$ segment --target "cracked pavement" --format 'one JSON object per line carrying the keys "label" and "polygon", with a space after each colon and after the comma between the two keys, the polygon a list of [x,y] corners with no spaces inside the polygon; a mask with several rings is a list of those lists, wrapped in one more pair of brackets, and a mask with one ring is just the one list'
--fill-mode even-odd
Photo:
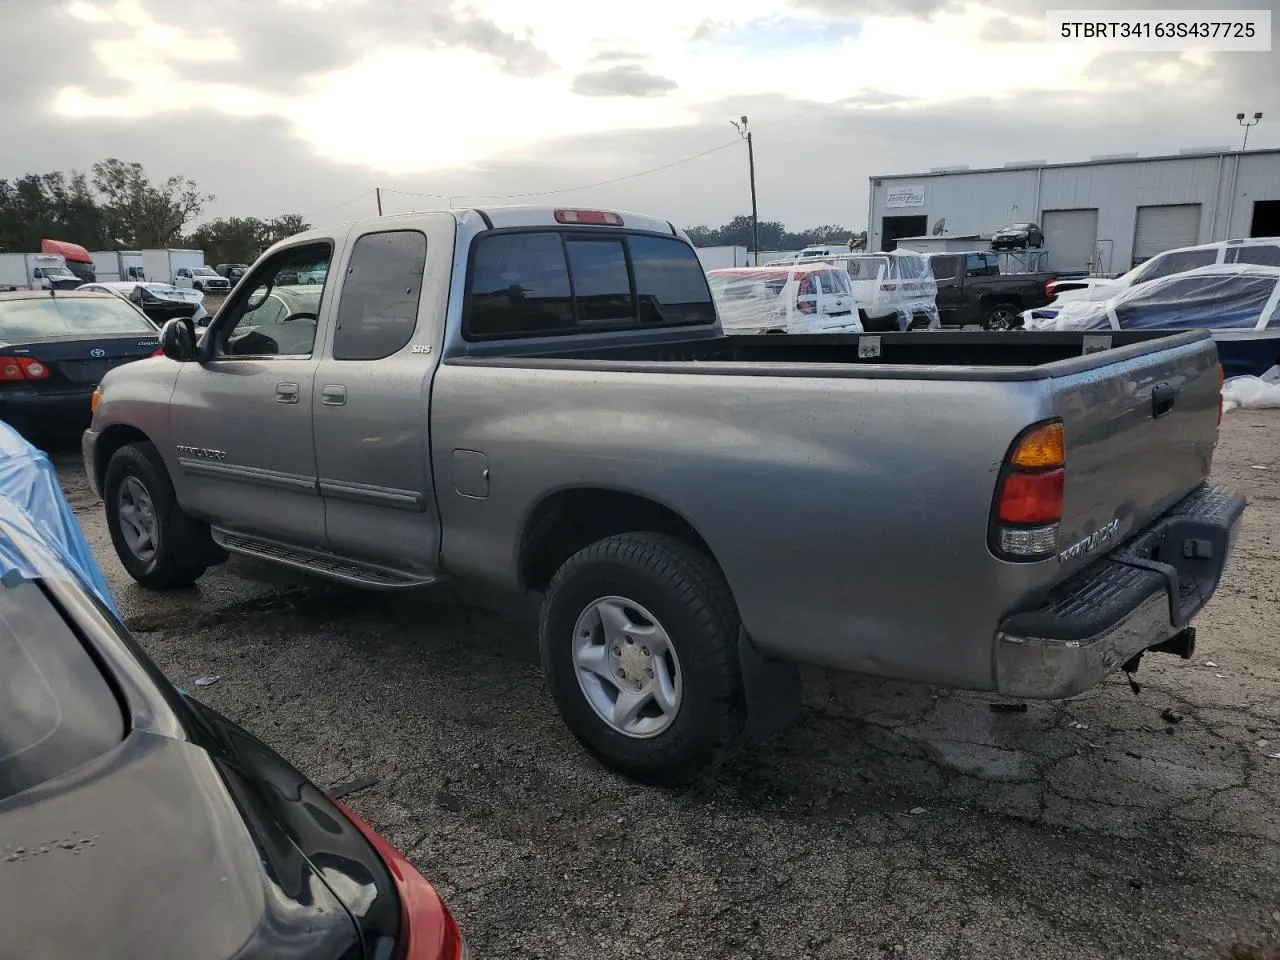
{"label": "cracked pavement", "polygon": [[[1251,501],[1239,542],[1217,596],[1199,617],[1195,659],[1148,655],[1138,674],[1139,696],[1120,676],[1078,699],[997,713],[986,696],[808,670],[804,713],[795,728],[749,747],[707,783],[671,793],[634,785],[598,767],[563,728],[540,676],[532,605],[455,592],[413,596],[361,593],[237,558],[208,574],[195,590],[157,595],[134,585],[119,565],[74,450],[54,452],[65,487],[130,625],[170,678],[264,739],[322,787],[377,777],[345,801],[405,852],[436,886],[462,924],[478,960],[494,958],[760,957],[1067,960],[1214,957],[1229,945],[1280,940],[1280,747],[1279,411],[1233,411],[1225,417],[1215,478],[1246,487]],[[211,687],[192,686],[205,674],[221,677]]]}

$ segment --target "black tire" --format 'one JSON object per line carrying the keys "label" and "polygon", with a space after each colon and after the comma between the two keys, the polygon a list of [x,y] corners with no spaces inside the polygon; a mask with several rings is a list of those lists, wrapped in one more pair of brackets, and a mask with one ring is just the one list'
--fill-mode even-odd
{"label": "black tire", "polygon": [[882,317],[874,318],[866,317],[860,309],[860,314],[862,318],[864,333],[900,332],[900,328],[896,314],[892,314]]}
{"label": "black tire", "polygon": [[[741,736],[745,720],[737,648],[740,620],[730,589],[714,562],[703,553],[674,537],[649,533],[627,533],[595,542],[572,556],[553,577],[542,606],[540,642],[545,675],[560,712],[571,732],[602,764],[637,781],[662,786],[680,786],[713,769]],[[645,607],[666,630],[681,664],[683,694],[676,715],[665,730],[645,740],[629,736],[605,722],[585,696],[573,660],[574,630],[580,616],[593,602],[608,596],[623,597]]]}
{"label": "black tire", "polygon": [[[189,586],[201,577],[209,567],[221,562],[227,556],[213,541],[207,526],[192,519],[180,508],[160,454],[150,442],[138,442],[119,448],[109,461],[103,485],[103,495],[110,535],[120,561],[130,575],[140,584],[155,589],[172,589]],[[154,508],[156,533],[154,555],[144,559],[130,547],[121,527],[120,508],[120,486],[130,478],[143,486]]]}
{"label": "black tire", "polygon": [[1018,308],[1016,304],[1006,302],[991,304],[982,322],[982,329],[990,331],[1004,331],[1016,329],[1021,324]]}

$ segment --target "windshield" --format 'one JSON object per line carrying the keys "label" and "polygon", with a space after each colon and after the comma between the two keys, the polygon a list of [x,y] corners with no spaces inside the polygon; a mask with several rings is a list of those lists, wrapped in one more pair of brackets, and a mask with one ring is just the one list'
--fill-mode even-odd
{"label": "windshield", "polygon": [[12,587],[0,587],[0,801],[67,773],[113,749],[124,737],[124,715],[99,668],[37,584],[21,581]]}
{"label": "windshield", "polygon": [[115,297],[56,297],[0,301],[0,339],[20,339],[139,334],[155,335],[155,327],[127,303]]}
{"label": "windshield", "polygon": [[215,271],[207,267],[193,268],[193,274],[199,276],[218,276]]}

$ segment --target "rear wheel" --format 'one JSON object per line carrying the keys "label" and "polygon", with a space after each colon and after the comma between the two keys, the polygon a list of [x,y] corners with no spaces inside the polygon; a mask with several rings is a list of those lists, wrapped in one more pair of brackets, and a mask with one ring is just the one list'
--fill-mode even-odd
{"label": "rear wheel", "polygon": [[570,557],[553,578],[543,605],[540,638],[544,671],[562,717],[577,739],[606,766],[641,782],[672,786],[690,782],[718,762],[740,736],[745,722],[736,650],[740,622],[729,588],[718,568],[706,555],[676,538],[650,533],[631,533],[600,540]]}
{"label": "rear wheel", "polygon": [[983,329],[991,331],[1005,331],[1013,329],[1019,325],[1019,315],[1016,305],[1008,303],[999,303],[991,306],[982,324]]}
{"label": "rear wheel", "polygon": [[103,486],[103,493],[109,531],[118,556],[129,574],[142,585],[158,589],[169,589],[191,585],[210,567],[226,557],[214,542],[207,526],[188,517],[179,506],[162,459],[153,444],[140,442],[127,445],[116,451],[108,465]]}

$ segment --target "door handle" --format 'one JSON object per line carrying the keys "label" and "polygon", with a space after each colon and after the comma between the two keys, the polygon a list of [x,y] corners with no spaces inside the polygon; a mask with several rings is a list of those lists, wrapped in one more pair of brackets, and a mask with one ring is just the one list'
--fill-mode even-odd
{"label": "door handle", "polygon": [[283,403],[291,403],[295,404],[299,402],[299,386],[295,383],[284,382],[277,385],[275,393],[276,402]]}
{"label": "door handle", "polygon": [[1153,418],[1160,418],[1173,410],[1177,391],[1165,381],[1155,385],[1152,394],[1152,404]]}
{"label": "door handle", "polygon": [[344,385],[326,385],[322,387],[321,396],[323,404],[337,406],[344,405],[346,401],[346,389]]}

